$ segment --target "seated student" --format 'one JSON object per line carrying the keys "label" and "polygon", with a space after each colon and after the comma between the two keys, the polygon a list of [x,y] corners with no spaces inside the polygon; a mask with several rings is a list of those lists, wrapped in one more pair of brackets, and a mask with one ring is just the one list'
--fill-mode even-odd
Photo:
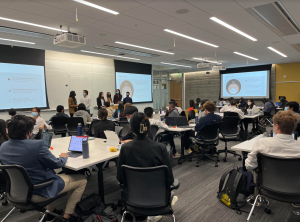
{"label": "seated student", "polygon": [[264,105],[264,109],[263,112],[270,112],[270,111],[272,107],[276,107],[275,106],[272,101],[268,100],[270,99],[263,98],[262,101]]}
{"label": "seated student", "polygon": [[69,117],[68,115],[64,113],[64,106],[60,105],[58,105],[56,109],[57,110],[57,114],[55,114],[55,115],[51,117],[49,121],[52,121],[53,118],[69,118]]}
{"label": "seated student", "polygon": [[201,99],[199,98],[197,98],[196,101],[196,109],[200,108]]}
{"label": "seated student", "polygon": [[191,100],[189,101],[189,105],[188,112],[189,112],[195,109],[195,104],[193,100]]}
{"label": "seated student", "polygon": [[16,110],[14,109],[10,109],[8,112],[11,117],[15,116],[16,114]]}
{"label": "seated student", "polygon": [[[64,166],[69,158],[66,153],[61,153],[59,158],[55,157],[48,148],[44,145],[44,141],[40,140],[30,140],[36,120],[32,118],[22,115],[17,115],[7,122],[8,132],[10,140],[2,144],[0,148],[0,160],[3,165],[21,165],[26,169],[33,184],[39,184],[47,181],[54,180],[53,184],[34,190],[34,194],[30,200],[36,203],[43,202],[64,193],[71,191],[71,194],[67,203],[64,213],[65,222],[70,222],[77,221],[77,218],[70,215],[74,213],[75,204],[80,201],[86,185],[87,181],[84,175],[79,174],[67,175],[61,174],[56,176],[54,169],[58,169]],[[55,202],[47,206],[48,210],[61,216],[62,212],[55,209],[54,206]],[[53,221],[55,216],[48,214],[46,220],[47,221]],[[54,220],[58,222],[63,220]]]}
{"label": "seated student", "polygon": [[[159,129],[163,129],[164,130],[168,129],[168,126],[161,121],[156,119],[153,119],[153,111],[154,111],[152,107],[146,107],[144,110],[144,112],[148,119],[149,119],[150,125],[155,125],[159,127]],[[173,152],[173,157],[178,157],[178,155],[176,155],[176,150],[173,136],[172,135],[172,134],[167,133],[162,136],[162,141],[169,141],[170,144],[172,148]],[[151,135],[154,136],[155,138],[155,135]],[[179,157],[181,156],[180,154]]]}
{"label": "seated student", "polygon": [[[122,103],[121,102],[118,106],[118,108],[115,112],[113,116],[114,118],[118,118],[118,116],[119,110],[120,112],[120,117],[119,115],[120,119],[121,117],[125,117],[124,112],[124,104]],[[128,104],[130,104],[129,102]]]}
{"label": "seated student", "polygon": [[[254,102],[255,101],[251,99],[250,98],[247,102],[246,109],[248,110],[246,111],[251,110],[253,115],[258,114],[259,112],[259,111]],[[248,131],[248,124],[252,122],[253,126],[254,129],[255,125],[255,122],[252,120],[254,119],[246,118],[242,121],[244,122],[245,130]],[[249,116],[249,113],[248,114]]]}
{"label": "seated student", "polygon": [[[129,123],[130,123],[130,120],[132,116],[135,112],[138,112],[138,109],[134,106],[130,106],[126,108],[124,112],[124,113],[127,118]],[[128,142],[128,141],[133,139],[134,137],[134,135],[130,129],[129,128],[128,134],[121,138],[121,141]]]}
{"label": "seated student", "polygon": [[245,165],[248,171],[255,169],[258,165],[257,160],[257,153],[264,153],[280,157],[289,158],[300,157],[300,140],[294,140],[292,135],[299,121],[299,115],[291,111],[280,111],[274,115],[273,120],[274,125],[273,130],[275,134],[275,137],[271,137],[263,138],[259,139],[254,146],[252,150],[248,155],[248,157],[245,162]]}
{"label": "seated student", "polygon": [[177,102],[175,102],[175,107],[177,110],[179,114],[180,115],[182,111],[183,111],[181,107],[178,106]]}
{"label": "seated student", "polygon": [[172,101],[170,101],[169,104],[169,109],[167,113],[166,112],[166,117],[175,117],[179,116],[179,114],[176,108],[175,109],[175,105],[176,103]]}
{"label": "seated student", "polygon": [[5,142],[9,140],[9,137],[8,136],[6,122],[4,120],[0,119],[0,146]]}
{"label": "seated student", "polygon": [[287,105],[288,103],[288,101],[287,101],[285,96],[281,97],[280,101],[281,103],[279,107],[280,108],[284,109]]}
{"label": "seated student", "polygon": [[115,131],[115,125],[113,121],[109,120],[107,120],[108,115],[108,111],[106,109],[102,109],[102,108],[98,110],[98,117],[100,121],[96,125],[95,123],[94,130],[94,137],[99,138],[106,139],[106,137],[104,131]]}
{"label": "seated student", "polygon": [[226,99],[226,101],[224,105],[220,110],[220,112],[226,112],[226,110],[229,106],[230,108],[230,102],[231,100],[230,99]]}
{"label": "seated student", "polygon": [[35,123],[32,135],[33,140],[34,139],[40,139],[40,131],[44,129],[44,127],[48,129],[52,129],[52,126],[48,125],[44,119],[40,116],[40,108],[36,107],[32,109],[32,113],[31,114],[33,118],[34,119],[36,120]]}
{"label": "seated student", "polygon": [[105,108],[108,112],[108,118],[113,118],[113,109],[114,108],[110,107],[110,103],[109,102],[105,102],[104,105]]}
{"label": "seated student", "polygon": [[91,118],[89,113],[86,110],[86,108],[84,104],[82,103],[81,102],[78,106],[78,111],[75,112],[73,117],[82,117],[84,122],[84,125],[87,125],[87,122],[91,122]]}
{"label": "seated student", "polygon": [[204,116],[204,113],[205,109],[203,105],[206,104],[204,103],[208,101],[209,100],[205,99],[203,100],[202,100],[200,104],[200,108],[198,118],[199,119]]}
{"label": "seated student", "polygon": [[240,118],[240,119],[244,119],[245,117],[243,112],[241,111],[243,110],[241,110],[236,107],[237,103],[237,101],[235,100],[231,100],[230,105],[227,109],[226,107],[226,111],[221,111],[224,112],[234,112],[238,113],[238,114]]}
{"label": "seated student", "polygon": [[222,98],[220,98],[219,101],[219,106],[222,106],[226,105],[226,101]]}
{"label": "seated student", "polygon": [[[120,152],[118,164],[117,169],[117,180],[123,185],[122,170],[122,165],[126,165],[134,167],[154,167],[164,165],[168,166],[169,174],[169,178],[166,178],[170,186],[174,183],[174,179],[169,159],[165,145],[155,142],[148,138],[148,134],[150,129],[150,123],[148,119],[144,113],[139,113],[135,112],[132,116],[130,120],[130,126],[132,131],[137,137],[132,141],[122,145],[122,148]],[[148,222],[155,222],[161,220],[162,216],[148,217]],[[178,199],[177,197],[173,197],[172,206]]]}
{"label": "seated student", "polygon": [[287,103],[287,107],[286,105],[287,109],[285,110],[289,110],[292,111],[296,113],[300,116],[299,109],[299,103],[295,101],[290,101],[292,102]]}
{"label": "seated student", "polygon": [[238,108],[240,109],[246,107],[247,103],[243,97],[241,97],[239,101]]}
{"label": "seated student", "polygon": [[124,105],[123,103],[124,107],[124,110],[126,110],[126,108],[132,106],[132,104],[131,103],[127,103]]}

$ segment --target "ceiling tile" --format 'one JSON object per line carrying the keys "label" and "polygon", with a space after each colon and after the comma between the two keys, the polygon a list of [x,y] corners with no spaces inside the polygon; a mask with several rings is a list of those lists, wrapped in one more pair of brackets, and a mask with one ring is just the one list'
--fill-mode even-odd
{"label": "ceiling tile", "polygon": [[300,43],[300,34],[294,34],[296,35],[283,36],[282,38],[286,41],[291,44],[296,44]]}
{"label": "ceiling tile", "polygon": [[21,0],[0,0],[0,7],[7,7],[8,8],[13,7],[16,3],[20,1]]}
{"label": "ceiling tile", "polygon": [[285,1],[281,2],[286,9],[292,17],[295,20],[299,27],[300,27],[300,15],[299,11],[300,7],[300,1],[296,0],[295,1],[293,0],[288,0],[290,1]]}

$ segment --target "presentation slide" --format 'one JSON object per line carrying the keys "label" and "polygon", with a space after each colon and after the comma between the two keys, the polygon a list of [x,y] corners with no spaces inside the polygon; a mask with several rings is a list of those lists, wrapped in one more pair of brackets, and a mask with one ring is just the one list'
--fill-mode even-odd
{"label": "presentation slide", "polygon": [[0,102],[1,106],[0,110],[4,110],[12,108],[17,109],[23,109],[36,107],[45,108],[47,107],[47,102],[45,84],[44,66],[22,65],[18,64],[0,63],[0,95],[1,93]]}
{"label": "presentation slide", "polygon": [[221,74],[221,98],[227,98],[231,97],[236,98],[240,98],[240,97],[257,99],[267,97],[265,98],[269,98],[269,71],[257,71],[253,72],[235,73],[225,74]]}
{"label": "presentation slide", "polygon": [[116,88],[120,89],[122,96],[123,94],[123,99],[126,95],[126,92],[130,92],[130,97],[132,98],[133,102],[133,103],[142,102],[152,102],[152,86],[151,75],[144,74],[124,73],[120,72],[116,72]]}

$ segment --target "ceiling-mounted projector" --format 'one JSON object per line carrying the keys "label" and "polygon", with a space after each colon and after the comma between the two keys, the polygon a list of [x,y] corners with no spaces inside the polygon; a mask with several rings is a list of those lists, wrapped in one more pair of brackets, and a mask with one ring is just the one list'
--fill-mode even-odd
{"label": "ceiling-mounted projector", "polygon": [[73,33],[67,32],[69,33],[56,34],[58,35],[54,36],[53,41],[54,45],[70,48],[75,48],[80,47],[86,45],[86,37]]}
{"label": "ceiling-mounted projector", "polygon": [[197,63],[197,68],[212,68],[213,66],[213,64],[211,63],[199,63],[198,65]]}
{"label": "ceiling-mounted projector", "polygon": [[213,71],[226,70],[226,67],[224,66],[213,66],[212,69]]}

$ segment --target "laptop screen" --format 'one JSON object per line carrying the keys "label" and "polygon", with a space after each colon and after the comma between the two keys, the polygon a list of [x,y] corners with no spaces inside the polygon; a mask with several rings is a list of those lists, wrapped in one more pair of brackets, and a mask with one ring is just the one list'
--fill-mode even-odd
{"label": "laptop screen", "polygon": [[49,147],[51,146],[52,139],[53,135],[54,134],[50,133],[43,132],[41,136],[41,140],[43,140],[46,146]]}
{"label": "laptop screen", "polygon": [[82,140],[84,139],[88,139],[88,136],[72,136],[70,141],[69,150],[69,151],[78,152],[82,152]]}
{"label": "laptop screen", "polygon": [[176,125],[179,126],[188,126],[189,125],[187,119],[188,118],[181,116],[183,117],[176,117]]}

